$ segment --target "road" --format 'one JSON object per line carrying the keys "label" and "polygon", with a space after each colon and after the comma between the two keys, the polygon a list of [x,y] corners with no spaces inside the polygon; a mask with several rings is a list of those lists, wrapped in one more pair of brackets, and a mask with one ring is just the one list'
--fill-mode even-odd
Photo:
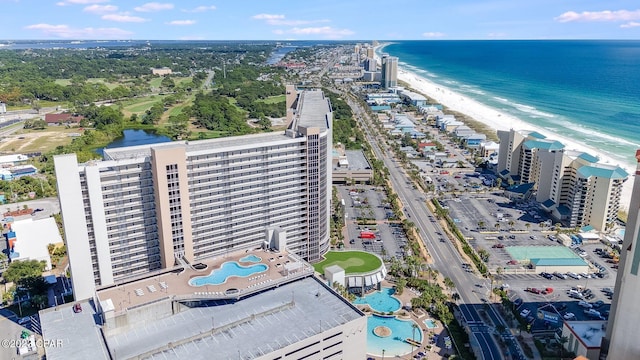
{"label": "road", "polygon": [[[444,233],[438,222],[434,220],[425,203],[425,195],[419,190],[414,188],[408,177],[402,170],[399,163],[392,159],[381,149],[377,138],[370,131],[371,126],[365,123],[366,112],[348,94],[342,94],[353,110],[377,158],[382,160],[389,171],[389,177],[393,187],[403,205],[405,214],[409,220],[413,222],[418,229],[426,247],[434,260],[434,267],[444,276],[450,278],[455,284],[463,306],[460,307],[465,320],[472,333],[470,337],[479,347],[484,359],[502,359],[502,355],[492,335],[493,329],[489,329],[484,323],[478,312],[479,308],[487,307],[487,313],[492,313],[492,318],[504,325],[503,321],[493,308],[484,304],[490,293],[490,287],[486,279],[479,278],[474,274],[463,270],[461,264],[465,262],[450,241],[441,242],[439,238],[444,238]],[[521,354],[520,350],[516,348],[517,353]],[[456,263],[460,266],[450,266]]]}

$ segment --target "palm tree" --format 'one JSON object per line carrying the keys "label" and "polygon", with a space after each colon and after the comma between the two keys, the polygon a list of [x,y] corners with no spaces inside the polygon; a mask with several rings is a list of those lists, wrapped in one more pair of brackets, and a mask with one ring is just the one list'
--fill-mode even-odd
{"label": "palm tree", "polygon": [[498,223],[497,222],[494,226],[496,230],[499,230],[500,228],[500,224]]}
{"label": "palm tree", "polygon": [[413,336],[412,339],[413,341],[411,345],[411,352],[412,354],[414,350],[413,349],[415,341],[415,333],[418,328],[419,330],[419,326],[414,322],[415,323],[412,323]]}
{"label": "palm tree", "polygon": [[480,229],[484,229],[486,224],[485,223],[484,221],[478,221],[478,228]]}
{"label": "palm tree", "polygon": [[526,226],[527,230],[529,230],[531,226],[531,224],[527,222],[526,224],[525,222],[525,228]]}
{"label": "palm tree", "polygon": [[511,229],[513,229],[513,227],[515,223],[513,220],[509,220],[508,223]]}
{"label": "palm tree", "polygon": [[560,349],[560,359],[562,359],[563,355],[564,346],[569,340],[567,336],[561,336],[559,340],[561,346]]}

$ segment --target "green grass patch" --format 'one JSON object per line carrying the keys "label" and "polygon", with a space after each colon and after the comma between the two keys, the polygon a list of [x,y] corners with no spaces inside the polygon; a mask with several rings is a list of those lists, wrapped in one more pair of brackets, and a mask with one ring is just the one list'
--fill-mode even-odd
{"label": "green grass patch", "polygon": [[71,85],[71,79],[56,79],[55,82],[56,84],[64,86],[68,86]]}
{"label": "green grass patch", "polygon": [[[47,107],[54,107],[59,106],[64,107],[68,106],[66,102],[59,102],[44,100],[39,100],[38,103],[41,109]],[[32,109],[34,105],[30,104],[21,104],[19,105],[7,105],[7,111],[22,110]]]}
{"label": "green grass patch", "polygon": [[150,82],[150,86],[154,88],[160,88],[163,77],[153,77],[151,81]]}
{"label": "green grass patch", "polygon": [[337,265],[343,268],[347,274],[354,273],[359,273],[370,272],[379,269],[382,265],[382,261],[376,256],[369,253],[358,251],[329,251],[325,256],[325,260],[315,264],[314,267],[317,272],[323,273],[326,266]]}
{"label": "green grass patch", "polygon": [[284,95],[275,95],[277,96],[272,96],[265,99],[260,99],[256,101],[258,102],[262,102],[267,104],[271,104],[276,103],[285,102],[286,98],[286,96]]}

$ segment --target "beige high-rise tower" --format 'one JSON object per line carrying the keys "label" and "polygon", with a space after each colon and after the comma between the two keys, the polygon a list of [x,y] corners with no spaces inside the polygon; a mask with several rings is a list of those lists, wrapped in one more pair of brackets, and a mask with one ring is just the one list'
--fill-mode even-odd
{"label": "beige high-rise tower", "polygon": [[606,353],[608,348],[608,359],[612,360],[625,359],[640,359],[640,344],[637,333],[640,323],[640,310],[639,306],[640,296],[640,149],[635,154],[638,163],[635,175],[633,190],[629,206],[629,211],[621,253],[619,266],[607,330],[603,343],[602,350]]}

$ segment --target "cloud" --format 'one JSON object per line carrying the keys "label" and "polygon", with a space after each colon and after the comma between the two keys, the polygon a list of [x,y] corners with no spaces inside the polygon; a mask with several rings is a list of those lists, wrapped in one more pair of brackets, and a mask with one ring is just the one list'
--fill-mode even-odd
{"label": "cloud", "polygon": [[170,10],[174,8],[174,5],[170,3],[163,3],[152,2],[148,3],[143,4],[145,5],[139,6],[134,8],[135,11],[142,12],[155,12],[165,10]]}
{"label": "cloud", "polygon": [[506,37],[507,35],[506,33],[502,32],[492,32],[487,34],[487,37],[492,38],[499,38]]}
{"label": "cloud", "polygon": [[252,19],[261,20],[265,20],[266,24],[277,26],[297,26],[306,25],[314,23],[326,23],[331,21],[327,19],[313,20],[291,20],[285,19],[285,15],[277,14],[266,14],[265,13],[252,16]]}
{"label": "cloud", "polygon": [[195,8],[191,9],[184,9],[180,10],[183,12],[192,13],[197,13],[216,10],[216,6],[210,5],[212,6],[199,6]]}
{"label": "cloud", "polygon": [[621,25],[619,26],[622,28],[627,28],[640,27],[640,23],[632,21]]}
{"label": "cloud", "polygon": [[76,4],[84,5],[100,3],[109,2],[109,0],[67,0],[65,1],[57,2],[56,5],[61,6]]}
{"label": "cloud", "polygon": [[328,26],[322,27],[308,27],[302,28],[296,27],[282,32],[286,33],[298,35],[319,35],[325,38],[332,39],[337,39],[354,34],[354,32],[348,29],[338,29]]}
{"label": "cloud", "polygon": [[581,21],[585,22],[602,21],[608,21],[612,22],[621,21],[628,21],[640,19],[640,10],[635,10],[631,11],[627,10],[619,10],[615,11],[606,10],[593,12],[586,11],[579,13],[572,11],[568,11],[553,19],[559,22],[566,22]]}
{"label": "cloud", "polygon": [[117,11],[118,7],[113,5],[99,5],[96,4],[85,7],[83,10],[85,12],[100,14]]}
{"label": "cloud", "polygon": [[25,29],[32,30],[40,30],[44,35],[58,38],[77,39],[115,39],[128,38],[133,34],[132,32],[117,28],[93,28],[89,27],[85,28],[72,28],[65,24],[55,25],[42,23],[26,26]]}
{"label": "cloud", "polygon": [[150,20],[140,17],[136,16],[132,16],[128,14],[107,14],[100,17],[104,20],[106,20],[118,22],[128,22],[139,23],[148,21]]}
{"label": "cloud", "polygon": [[192,25],[196,23],[196,21],[194,20],[172,20],[174,21],[167,22],[164,24],[171,25],[179,25],[177,26]]}
{"label": "cloud", "polygon": [[261,13],[263,14],[259,14],[252,16],[252,19],[263,20],[273,20],[284,19],[285,17],[285,15],[275,14],[271,14]]}
{"label": "cloud", "polygon": [[423,37],[432,38],[436,38],[445,36],[445,34],[441,32],[426,32],[422,34]]}

